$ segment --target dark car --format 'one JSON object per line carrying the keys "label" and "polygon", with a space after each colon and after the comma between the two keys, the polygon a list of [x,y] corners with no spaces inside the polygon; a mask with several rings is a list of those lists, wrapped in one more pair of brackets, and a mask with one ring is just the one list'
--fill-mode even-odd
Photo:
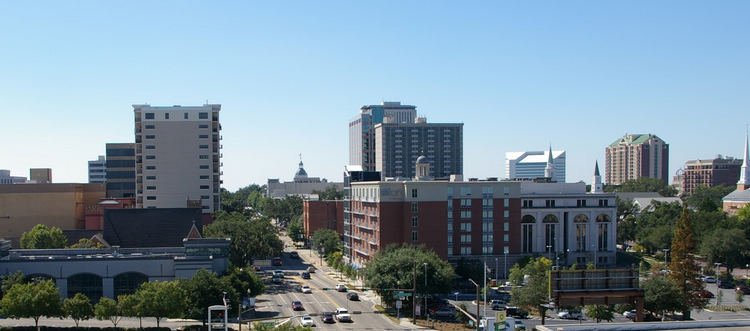
{"label": "dark car", "polygon": [[738,286],[735,290],[736,293],[738,293],[742,292],[744,294],[750,294],[750,288],[749,288],[746,286]]}
{"label": "dark car", "polygon": [[296,251],[292,251],[291,253],[290,251],[290,258],[295,259],[299,259],[299,255]]}
{"label": "dark car", "polygon": [[310,278],[310,273],[308,272],[302,272],[301,275],[302,278],[305,279],[310,279],[311,277]]}
{"label": "dark car", "polygon": [[719,288],[728,289],[735,288],[735,284],[731,282],[725,281],[719,281],[718,286]]}
{"label": "dark car", "polygon": [[699,292],[699,296],[703,298],[713,298],[716,296],[713,293],[707,290],[703,290]]}
{"label": "dark car", "polygon": [[304,310],[303,304],[299,301],[292,301],[291,305],[292,309],[296,311],[297,310]]}
{"label": "dark car", "polygon": [[517,317],[521,318],[525,318],[528,316],[528,312],[526,310],[516,307],[506,307],[506,315],[509,316]]}
{"label": "dark car", "polygon": [[347,293],[347,299],[353,301],[358,301],[359,299],[358,294],[355,292],[351,292]]}
{"label": "dark car", "polygon": [[430,312],[433,317],[451,317],[455,316],[456,310],[452,307],[444,307],[437,309]]}
{"label": "dark car", "polygon": [[321,315],[321,321],[324,323],[335,323],[335,321],[332,313],[330,312],[323,312]]}
{"label": "dark car", "polygon": [[272,265],[275,266],[281,266],[283,263],[280,257],[274,257],[272,260]]}

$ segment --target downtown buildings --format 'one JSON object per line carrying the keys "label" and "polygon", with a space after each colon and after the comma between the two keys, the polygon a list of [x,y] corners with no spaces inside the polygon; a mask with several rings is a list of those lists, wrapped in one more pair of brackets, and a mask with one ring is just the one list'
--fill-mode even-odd
{"label": "downtown buildings", "polygon": [[550,155],[552,158],[552,164],[556,169],[554,181],[561,183],[566,183],[566,151],[552,151],[550,147],[550,151],[534,151],[512,152],[506,152],[505,157],[505,179],[531,179],[541,177],[545,177],[545,169],[549,163]]}
{"label": "downtown buildings", "polygon": [[736,185],[740,175],[740,169],[743,164],[743,160],[730,157],[723,157],[719,154],[715,159],[691,160],[685,163],[683,167],[673,179],[673,185],[678,189],[680,193],[688,194],[692,194],[697,186],[702,185],[708,187],[712,187],[721,185],[730,186]]}
{"label": "downtown buildings", "polygon": [[669,158],[669,145],[654,134],[626,134],[609,145],[605,150],[605,168],[605,183],[612,185],[619,185],[628,180],[637,179],[641,177],[648,177],[660,179],[666,183],[669,178],[668,174]]}

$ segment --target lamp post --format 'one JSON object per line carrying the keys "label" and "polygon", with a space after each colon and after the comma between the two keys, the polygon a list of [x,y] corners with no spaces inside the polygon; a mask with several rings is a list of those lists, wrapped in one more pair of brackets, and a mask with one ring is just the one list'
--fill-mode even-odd
{"label": "lamp post", "polygon": [[663,248],[664,254],[665,272],[665,274],[668,273],[669,269],[668,271],[667,257],[668,253],[670,250],[671,249],[665,248],[664,250]]}
{"label": "lamp post", "polygon": [[[427,291],[427,268],[428,264],[426,261],[424,264],[425,273],[424,271],[425,285],[425,291]],[[424,299],[425,301],[424,305],[423,310],[426,314],[427,308],[427,292],[425,292]]]}
{"label": "lamp post", "polygon": [[469,277],[469,281],[473,283],[476,287],[476,303],[477,301],[476,320],[475,327],[476,331],[479,331],[479,315],[480,289],[479,285],[473,280],[470,278]]}
{"label": "lamp post", "polygon": [[750,264],[746,264],[746,278],[749,278],[750,272],[749,273]]}
{"label": "lamp post", "polygon": [[551,262],[551,255],[552,249],[551,251],[552,245],[547,245],[546,248],[548,252],[548,258]]}

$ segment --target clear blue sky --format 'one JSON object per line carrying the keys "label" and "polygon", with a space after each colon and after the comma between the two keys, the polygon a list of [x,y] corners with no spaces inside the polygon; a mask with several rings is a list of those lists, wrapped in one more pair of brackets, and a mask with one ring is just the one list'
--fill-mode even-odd
{"label": "clear blue sky", "polygon": [[596,159],[603,169],[604,148],[625,133],[654,133],[670,144],[670,174],[689,160],[711,158],[718,154],[741,157],[750,107],[750,1],[419,1],[0,1],[0,169],[10,169],[15,176],[28,176],[30,167],[52,167],[54,182],[86,182],[88,161],[104,154],[106,142],[133,142],[132,104],[148,103],[155,106],[222,104],[224,184],[231,191],[253,183],[265,184],[268,177],[291,181],[301,153],[308,175],[340,182],[348,157],[348,123],[362,105],[393,101],[414,105],[431,122],[464,122],[464,177],[504,177],[504,152],[528,150],[567,150],[567,181],[590,181]]}

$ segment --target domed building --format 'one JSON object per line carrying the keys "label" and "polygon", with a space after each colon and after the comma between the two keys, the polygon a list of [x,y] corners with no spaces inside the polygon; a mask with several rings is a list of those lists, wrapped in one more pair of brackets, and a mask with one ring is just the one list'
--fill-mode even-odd
{"label": "domed building", "polygon": [[309,199],[312,194],[312,191],[323,191],[332,186],[337,186],[339,190],[343,189],[343,182],[328,182],[328,180],[324,178],[322,179],[318,177],[309,177],[301,159],[300,160],[297,171],[294,173],[293,181],[289,182],[281,182],[278,178],[274,179],[268,179],[267,186],[267,196],[269,197],[281,199],[291,195],[296,195],[301,196],[306,199]]}

